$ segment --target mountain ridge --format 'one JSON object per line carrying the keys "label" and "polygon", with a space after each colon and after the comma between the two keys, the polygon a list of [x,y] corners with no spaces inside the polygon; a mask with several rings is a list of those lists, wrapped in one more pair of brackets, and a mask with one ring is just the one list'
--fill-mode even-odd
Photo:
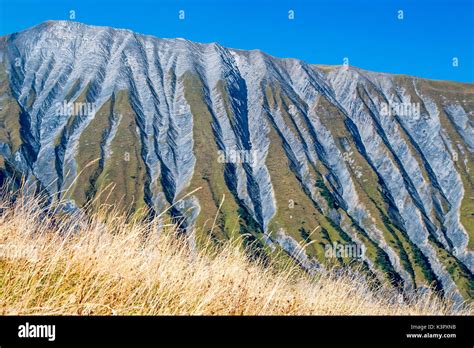
{"label": "mountain ridge", "polygon": [[[282,248],[307,269],[322,269],[327,261],[323,252],[335,242],[344,245],[363,245],[368,249],[362,260],[337,260],[342,264],[360,261],[371,272],[407,291],[433,285],[460,298],[472,298],[474,264],[472,250],[472,182],[474,85],[422,79],[367,71],[349,66],[336,66],[329,71],[293,58],[275,58],[262,52],[228,49],[217,44],[198,44],[177,39],[161,39],[106,27],[95,27],[68,21],[44,22],[23,32],[2,37],[0,48],[1,65],[0,170],[5,178],[21,172],[30,183],[46,189],[54,199],[68,199],[72,209],[96,198],[97,193],[111,185],[116,186],[109,203],[120,202],[132,211],[147,207],[157,213],[169,207],[171,218],[180,220],[187,231],[216,217],[211,229],[203,227],[203,235],[210,233],[217,239],[249,231],[264,251]],[[57,111],[57,104],[66,101],[80,107],[93,104],[95,113],[72,115]],[[303,241],[311,241],[310,245],[300,247]],[[242,152],[248,159],[238,158]]]}
{"label": "mountain ridge", "polygon": [[[9,36],[30,30],[33,30],[42,25],[53,25],[56,23],[74,23],[80,26],[86,26],[98,29],[103,28],[115,31],[132,33],[141,36],[161,40],[179,40],[205,46],[208,45],[217,45],[236,52],[256,52],[261,53],[271,58],[281,60],[295,60],[305,62],[306,64],[314,66],[321,69],[334,69],[339,68],[344,65],[338,64],[323,64],[313,63],[294,57],[281,57],[270,54],[258,48],[252,49],[244,49],[225,46],[216,41],[210,42],[200,42],[180,37],[172,38],[159,37],[152,34],[139,33],[127,28],[120,28],[104,25],[93,25],[75,21],[65,20],[48,20],[38,24],[27,28],[18,32],[2,35],[1,37],[5,37]],[[355,65],[350,65],[351,69],[356,69],[364,72],[383,75],[406,77],[411,77],[423,80],[438,82],[450,82],[469,85],[474,84],[474,82],[467,82],[451,80],[434,79],[430,78],[399,73],[395,73],[376,71],[359,67]]]}

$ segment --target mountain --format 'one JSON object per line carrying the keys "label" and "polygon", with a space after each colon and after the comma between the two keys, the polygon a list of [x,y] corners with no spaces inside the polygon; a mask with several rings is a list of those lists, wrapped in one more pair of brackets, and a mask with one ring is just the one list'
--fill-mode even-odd
{"label": "mountain", "polygon": [[47,191],[52,201],[65,201],[64,210],[74,211],[88,203],[109,203],[137,214],[148,208],[151,214],[163,213],[181,224],[183,231],[219,240],[243,235],[259,256],[271,256],[282,250],[309,271],[323,271],[328,264],[350,265],[361,264],[366,271],[406,292],[433,287],[461,301],[474,299],[474,192],[473,188],[474,114],[474,84],[427,80],[413,77],[370,72],[348,66],[317,66],[295,59],[279,59],[258,51],[231,50],[216,44],[200,44],[181,39],[160,39],[123,30],[64,21],[49,21],[24,31],[0,38],[0,182],[23,176],[28,186]]}

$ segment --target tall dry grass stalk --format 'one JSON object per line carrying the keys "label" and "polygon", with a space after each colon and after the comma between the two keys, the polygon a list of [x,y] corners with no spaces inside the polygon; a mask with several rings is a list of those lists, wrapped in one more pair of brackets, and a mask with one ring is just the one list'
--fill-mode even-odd
{"label": "tall dry grass stalk", "polygon": [[329,273],[315,277],[303,274],[296,266],[279,267],[265,266],[260,262],[248,259],[239,242],[228,242],[219,248],[205,248],[192,254],[185,239],[176,236],[176,229],[172,226],[163,226],[159,234],[159,218],[146,222],[130,221],[117,212],[98,211],[88,217],[59,214],[50,214],[41,207],[40,199],[19,194],[13,204],[9,195],[2,194],[0,203],[0,314],[42,314],[57,315],[68,314],[91,315],[132,314],[155,315],[349,315],[400,315],[469,314],[468,309],[456,309],[450,301],[442,300],[433,295],[413,296],[401,303],[395,291],[385,288],[374,288],[350,273]]}

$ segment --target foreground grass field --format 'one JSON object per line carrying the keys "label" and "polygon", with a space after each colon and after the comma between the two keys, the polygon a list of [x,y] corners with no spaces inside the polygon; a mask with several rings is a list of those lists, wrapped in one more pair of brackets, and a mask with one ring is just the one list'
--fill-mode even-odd
{"label": "foreground grass field", "polygon": [[176,229],[170,225],[161,226],[159,218],[149,222],[128,221],[121,214],[99,211],[87,218],[46,213],[37,199],[19,195],[13,204],[8,194],[0,196],[0,312],[4,315],[44,314],[113,315],[139,314],[148,315],[350,315],[401,315],[470,314],[466,308],[460,309],[434,295],[413,295],[404,300],[392,289],[371,286],[361,277],[348,272],[329,272],[316,276],[309,276],[293,265],[275,267],[250,260],[238,242],[227,242],[219,247],[209,247],[199,251],[192,251],[186,238],[177,236]]}

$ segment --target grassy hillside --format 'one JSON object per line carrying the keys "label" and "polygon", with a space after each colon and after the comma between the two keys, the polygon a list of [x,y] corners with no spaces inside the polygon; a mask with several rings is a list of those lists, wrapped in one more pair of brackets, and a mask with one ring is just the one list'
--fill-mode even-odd
{"label": "grassy hillside", "polygon": [[160,218],[144,223],[126,217],[118,212],[99,208],[94,215],[88,217],[51,215],[41,209],[39,200],[19,195],[13,204],[8,194],[0,196],[0,314],[46,314],[113,315],[138,314],[153,315],[162,314],[185,315],[291,315],[298,314],[343,315],[368,314],[378,315],[469,314],[467,309],[455,309],[449,300],[440,300],[435,294],[409,295],[403,300],[394,290],[371,286],[371,282],[354,273],[329,271],[313,278],[291,263],[283,268],[249,260],[238,243],[225,243],[217,247],[209,246],[198,251],[190,250],[186,238],[178,237],[174,225],[160,226]]}

